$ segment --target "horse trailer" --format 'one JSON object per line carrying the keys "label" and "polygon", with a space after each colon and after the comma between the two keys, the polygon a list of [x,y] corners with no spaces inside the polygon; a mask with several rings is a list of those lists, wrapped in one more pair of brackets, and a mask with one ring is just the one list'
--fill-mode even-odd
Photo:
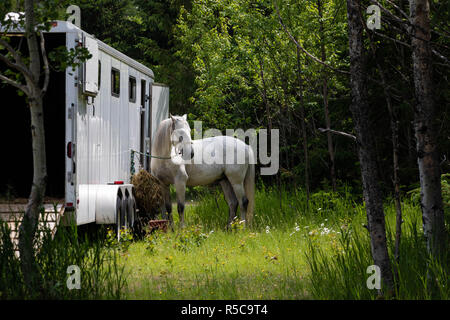
{"label": "horse trailer", "polygon": [[[47,53],[63,45],[68,50],[83,46],[88,49],[92,57],[74,69],[70,67],[63,71],[51,67],[50,82],[44,100],[44,116],[48,179],[45,205],[57,203],[60,209],[61,222],[74,221],[78,225],[93,223],[100,224],[115,224],[120,227],[133,224],[136,214],[133,186],[130,182],[132,170],[150,170],[149,156],[153,134],[162,120],[168,118],[169,98],[169,87],[155,82],[153,71],[68,22],[56,21],[49,32],[44,33]],[[24,97],[20,96],[15,88],[0,83],[2,114],[0,118],[0,128],[2,135],[2,157],[6,160],[0,174],[2,202],[12,204],[8,199],[16,199],[12,203],[23,208],[31,188],[33,172],[30,121],[29,111]],[[23,32],[8,32],[12,43],[18,46],[23,39]]]}

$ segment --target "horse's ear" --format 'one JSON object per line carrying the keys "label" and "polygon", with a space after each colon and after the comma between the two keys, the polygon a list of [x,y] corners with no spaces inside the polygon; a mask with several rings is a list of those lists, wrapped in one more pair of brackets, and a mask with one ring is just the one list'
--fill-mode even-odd
{"label": "horse's ear", "polygon": [[187,118],[187,114],[184,114],[183,117],[183,118],[186,122]]}

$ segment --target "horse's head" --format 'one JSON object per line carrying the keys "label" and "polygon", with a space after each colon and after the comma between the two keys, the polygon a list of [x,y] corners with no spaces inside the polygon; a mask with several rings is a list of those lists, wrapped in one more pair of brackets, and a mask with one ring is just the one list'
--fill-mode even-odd
{"label": "horse's head", "polygon": [[187,161],[191,160],[194,156],[194,152],[192,147],[191,130],[189,124],[187,120],[187,116],[186,114],[182,116],[177,116],[169,115],[172,122],[171,139],[172,146],[176,148],[177,152],[181,154],[182,158]]}

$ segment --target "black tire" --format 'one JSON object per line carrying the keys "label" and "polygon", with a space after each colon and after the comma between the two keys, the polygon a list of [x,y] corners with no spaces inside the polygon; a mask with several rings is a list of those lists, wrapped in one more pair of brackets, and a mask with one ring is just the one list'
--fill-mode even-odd
{"label": "black tire", "polygon": [[128,211],[128,198],[124,197],[122,200],[121,204],[122,206],[122,218],[123,216],[122,225],[125,229],[127,229],[129,228],[128,217],[129,216]]}
{"label": "black tire", "polygon": [[136,209],[136,203],[134,197],[130,196],[128,199],[127,205],[128,209],[127,207],[128,220],[127,218],[128,225],[131,230],[134,230],[135,225],[137,220]]}
{"label": "black tire", "polygon": [[125,221],[125,216],[124,212],[123,203],[122,199],[121,199],[118,194],[116,202],[116,234],[118,241],[120,238],[120,231],[124,225]]}

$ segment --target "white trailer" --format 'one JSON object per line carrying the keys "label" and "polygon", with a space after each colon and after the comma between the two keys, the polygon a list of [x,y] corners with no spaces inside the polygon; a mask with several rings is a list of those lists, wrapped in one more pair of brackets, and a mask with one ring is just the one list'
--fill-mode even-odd
{"label": "white trailer", "polygon": [[[141,154],[149,154],[151,150],[151,139],[160,121],[168,117],[169,99],[169,87],[155,83],[152,70],[111,47],[68,22],[56,21],[50,31],[45,34],[47,52],[62,45],[69,50],[78,46],[86,47],[93,56],[74,70],[70,67],[63,72],[52,71],[48,90],[44,102],[44,106],[48,171],[49,179],[47,189],[52,201],[56,199],[63,204],[65,221],[75,221],[77,225],[92,223],[101,224],[115,224],[119,226],[130,226],[136,218],[135,202],[133,196],[133,187],[130,183],[130,169],[134,166],[135,170],[150,168],[150,158]],[[20,105],[7,112],[6,116],[2,116],[0,126],[13,127],[8,133],[15,136],[14,142],[2,142],[4,151],[9,150],[21,159],[13,159],[1,171],[2,192],[9,190],[18,197],[26,197],[31,187],[32,175],[32,165],[29,123],[25,100],[17,97],[17,92],[9,87],[2,86],[0,90],[2,96],[8,101],[21,100]],[[16,117],[23,117],[24,127],[15,125]],[[20,33],[11,33],[12,38],[20,39]],[[5,134],[7,130],[0,128],[0,134]]]}

